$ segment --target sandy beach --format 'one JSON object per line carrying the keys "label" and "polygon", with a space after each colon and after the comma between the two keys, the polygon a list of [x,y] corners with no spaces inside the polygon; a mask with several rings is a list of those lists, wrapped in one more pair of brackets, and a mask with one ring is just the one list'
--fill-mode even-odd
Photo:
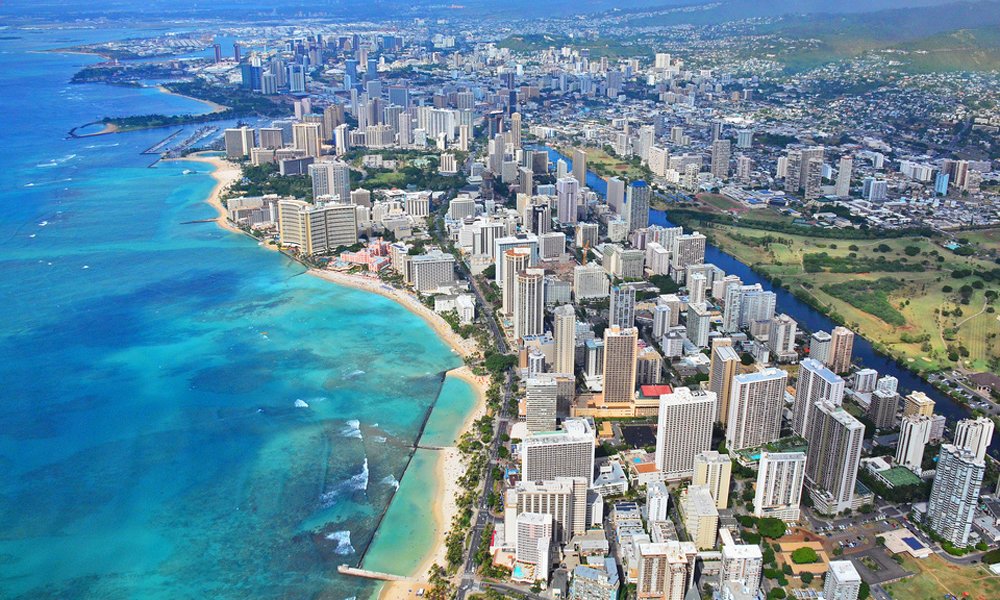
{"label": "sandy beach", "polygon": [[162,85],[158,85],[157,88],[159,92],[169,95],[185,98],[208,105],[211,109],[208,114],[220,113],[230,108],[212,101],[185,95],[170,90]]}

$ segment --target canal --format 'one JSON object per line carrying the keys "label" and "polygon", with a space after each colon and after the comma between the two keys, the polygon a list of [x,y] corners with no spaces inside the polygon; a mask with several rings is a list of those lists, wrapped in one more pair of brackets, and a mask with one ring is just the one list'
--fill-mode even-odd
{"label": "canal", "polygon": [[[705,261],[717,266],[728,274],[736,275],[746,284],[758,283],[766,290],[773,291],[776,295],[778,313],[785,313],[794,318],[800,327],[811,332],[823,330],[828,332],[838,325],[831,319],[797,298],[786,289],[773,287],[767,279],[742,262],[709,243],[706,247]],[[913,372],[897,364],[895,360],[875,350],[868,340],[856,334],[854,341],[853,354],[855,362],[878,371],[880,375],[892,375],[898,379],[900,395],[904,396],[912,391],[922,391],[935,401],[935,413],[944,415],[952,427],[956,420],[970,417],[969,410],[935,388]],[[588,187],[602,196],[606,195],[607,187],[605,180],[594,172],[588,171],[586,179]],[[675,226],[663,210],[650,210],[650,223],[666,227]],[[550,147],[540,146],[536,148],[548,150],[551,163],[561,159],[567,162],[572,173],[572,160]],[[989,453],[995,457],[1000,457],[1000,436],[994,436]]]}

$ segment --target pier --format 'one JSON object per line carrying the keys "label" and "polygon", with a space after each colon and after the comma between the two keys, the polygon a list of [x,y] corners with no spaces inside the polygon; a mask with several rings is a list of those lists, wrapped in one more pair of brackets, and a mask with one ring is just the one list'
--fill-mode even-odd
{"label": "pier", "polygon": [[410,581],[412,578],[392,574],[369,570],[360,568],[352,567],[346,564],[340,564],[337,569],[339,574],[354,576],[369,579],[385,581]]}

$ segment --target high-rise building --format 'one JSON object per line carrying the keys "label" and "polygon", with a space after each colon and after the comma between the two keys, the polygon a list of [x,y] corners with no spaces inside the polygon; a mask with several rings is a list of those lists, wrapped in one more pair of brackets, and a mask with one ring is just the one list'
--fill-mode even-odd
{"label": "high-rise building", "polygon": [[974,419],[963,419],[958,422],[955,430],[954,443],[955,447],[964,448],[970,450],[977,461],[984,461],[994,433],[994,424],[992,420],[986,417],[981,417]]}
{"label": "high-rise building", "polygon": [[926,416],[909,416],[902,418],[899,437],[895,458],[895,462],[919,475],[922,470],[922,461],[925,447],[930,438],[931,427],[932,423],[931,418]]}
{"label": "high-rise building", "polygon": [[967,545],[979,498],[980,491],[985,471],[985,463],[977,459],[972,451],[949,444],[943,444],[940,451],[933,485],[928,503],[926,519],[931,529],[947,541],[959,547],[963,547]]}
{"label": "high-rise building", "polygon": [[903,416],[921,415],[931,417],[936,403],[923,392],[915,391],[904,397],[903,408]]}
{"label": "high-rise building", "polygon": [[551,480],[560,477],[584,477],[589,482],[593,482],[595,438],[593,430],[585,419],[570,418],[563,421],[563,430],[530,435],[523,440],[521,446],[523,481]]}
{"label": "high-rise building", "polygon": [[418,292],[427,292],[435,290],[442,286],[451,285],[455,280],[455,257],[438,249],[434,249],[421,255],[409,257],[406,267],[406,279]]}
{"label": "high-rise building", "polygon": [[809,357],[814,359],[822,363],[829,365],[829,361],[831,350],[832,339],[829,333],[822,331],[815,331],[810,338],[810,346]]}
{"label": "high-rise building", "polygon": [[756,598],[760,587],[761,577],[763,570],[763,555],[759,546],[752,544],[724,544],[722,548],[722,566],[720,580],[723,584],[727,582],[737,582],[743,585],[751,598]]}
{"label": "high-rise building", "polygon": [[647,346],[640,351],[637,357],[637,382],[640,386],[645,385],[658,385],[662,383],[663,357],[655,348]]}
{"label": "high-rise building", "polygon": [[553,480],[535,481],[521,481],[506,492],[505,505],[504,526],[507,539],[515,539],[517,516],[526,512],[552,515],[553,520],[552,541],[561,544],[568,542],[575,536],[585,532],[587,525],[587,491],[590,483],[584,478],[557,477]]}
{"label": "high-rise building", "polygon": [[576,323],[576,314],[572,304],[563,304],[554,309],[554,328],[555,358],[553,368],[556,373],[572,375],[575,371]]}
{"label": "high-rise building", "polygon": [[709,374],[708,389],[716,394],[718,399],[718,409],[715,422],[720,422],[725,426],[728,422],[729,402],[733,379],[737,374],[740,362],[740,358],[733,347],[731,338],[725,337],[717,337],[712,342],[712,347]]}
{"label": "high-rise building", "polygon": [[224,131],[224,138],[226,158],[238,160],[249,156],[251,151],[254,147],[254,130],[246,126],[238,128],[229,128]]}
{"label": "high-rise building", "polygon": [[581,149],[574,149],[572,162],[573,168],[573,176],[576,180],[581,188],[586,186],[587,160],[587,156],[585,151]]}
{"label": "high-rise building", "polygon": [[899,395],[892,391],[888,391],[881,389],[877,389],[871,394],[871,398],[867,413],[870,420],[874,423],[876,428],[884,430],[892,429],[895,427],[896,417],[899,405]]}
{"label": "high-rise building", "polygon": [[649,223],[649,214],[651,195],[651,189],[645,181],[640,180],[631,182],[628,188],[628,195],[625,210],[625,215],[629,232],[648,227]]}
{"label": "high-rise building", "polygon": [[604,402],[609,403],[620,403],[633,402],[635,395],[638,330],[634,328],[622,328],[616,325],[611,325],[604,332],[604,355],[603,378]]}
{"label": "high-rise building", "polygon": [[636,598],[644,600],[684,600],[690,587],[694,580],[697,555],[697,548],[689,542],[665,542],[663,543],[639,543],[638,548],[638,561],[636,591]]}
{"label": "high-rise building", "polygon": [[718,531],[719,512],[715,505],[715,501],[706,486],[698,486],[692,485],[682,491],[679,505],[685,528],[692,541],[699,550],[710,550],[714,548]]}
{"label": "high-rise building", "polygon": [[517,516],[516,561],[535,566],[535,577],[539,580],[547,580],[550,563],[550,548],[553,526],[553,520],[551,514],[525,512]]}
{"label": "high-rise building", "polygon": [[716,507],[721,510],[728,508],[729,493],[732,464],[732,459],[726,454],[721,454],[716,451],[704,451],[694,456],[694,469],[691,485],[703,485],[708,487],[711,494],[716,503]]}
{"label": "high-rise building", "polygon": [[692,343],[700,348],[708,346],[711,318],[712,314],[705,303],[696,304],[691,302],[688,306],[687,320],[686,324],[687,332],[687,337]]}
{"label": "high-rise building", "polygon": [[829,360],[826,361],[831,370],[836,373],[845,373],[850,369],[853,350],[854,334],[851,330],[841,326],[833,328],[831,335],[831,343]]}
{"label": "high-rise building", "polygon": [[733,380],[729,401],[729,412],[726,430],[727,447],[732,451],[755,447],[777,440],[780,436],[781,416],[784,405],[784,397],[788,374],[783,370],[771,367],[759,372],[736,375]]}
{"label": "high-rise building", "polygon": [[[522,247],[515,247],[507,250],[502,254],[503,269],[505,273],[515,274],[524,271],[531,265],[532,257],[532,253],[530,248]],[[501,306],[503,314],[508,315],[513,315],[514,311],[514,303],[516,292],[516,276],[505,277],[501,285]]]}
{"label": "high-rise building", "polygon": [[783,355],[795,355],[795,342],[797,331],[797,322],[786,314],[780,314],[773,319],[770,332],[768,338],[768,344],[771,350],[780,357]]}
{"label": "high-rise building", "polygon": [[711,443],[712,425],[714,421],[717,400],[714,392],[692,392],[689,388],[681,387],[668,394],[661,396],[658,414],[655,461],[657,468],[666,480],[674,480],[692,476],[697,455],[710,449]]}
{"label": "high-rise building", "polygon": [[673,277],[679,283],[683,283],[686,266],[704,263],[706,241],[706,237],[698,232],[694,232],[690,234],[677,235],[673,240],[671,247],[671,272],[677,274]]}
{"label": "high-rise building", "polygon": [[694,303],[706,303],[707,278],[701,273],[691,273],[687,279],[687,285],[689,292],[689,302]]}
{"label": "high-rise building", "polygon": [[530,268],[517,273],[514,277],[515,283],[513,309],[513,329],[514,337],[518,339],[543,333],[544,305],[544,269],[538,269]]}
{"label": "high-rise building", "polygon": [[842,404],[843,400],[845,383],[843,379],[828,369],[820,362],[812,358],[806,358],[800,364],[799,375],[796,387],[795,401],[793,407],[792,430],[800,436],[804,436],[808,430],[810,414],[816,402],[823,400],[828,401],[838,406]]}
{"label": "high-rise building", "polygon": [[730,160],[731,152],[731,141],[727,139],[717,139],[712,142],[711,151],[711,172],[714,177],[725,180],[729,177]]}
{"label": "high-rise building", "polygon": [[636,292],[634,287],[628,286],[612,286],[610,294],[609,317],[609,325],[616,325],[622,329],[634,327],[634,318],[636,298]]}
{"label": "high-rise building", "polygon": [[283,245],[296,246],[306,255],[320,254],[332,251],[342,246],[349,246],[357,243],[357,218],[355,206],[347,204],[321,204],[312,205],[302,201],[291,199],[283,199],[278,202],[279,241]]}
{"label": "high-rise building", "polygon": [[741,149],[747,149],[752,146],[753,132],[754,131],[747,129],[743,130],[738,130],[737,135],[737,147]]}
{"label": "high-rise building", "polygon": [[319,157],[321,154],[321,125],[318,123],[295,123],[292,128],[293,138],[293,147],[304,152],[306,156]]}
{"label": "high-rise building", "polygon": [[278,127],[272,127],[268,128],[259,128],[260,145],[262,148],[269,149],[278,149],[283,147],[284,143],[284,130]]}
{"label": "high-rise building", "polygon": [[577,208],[579,191],[580,185],[574,177],[562,177],[556,180],[557,202],[557,216],[560,222],[572,224],[577,222]]}
{"label": "high-rise building", "polygon": [[622,215],[625,204],[625,185],[624,181],[617,177],[612,177],[607,179],[607,190],[606,197],[608,205],[615,214]]}
{"label": "high-rise building", "polygon": [[812,499],[821,513],[835,514],[851,508],[854,498],[855,482],[863,444],[864,425],[840,407],[824,400],[816,403],[811,412],[809,429],[806,438],[809,443],[806,470],[806,483],[810,490]]}
{"label": "high-rise building", "polygon": [[345,163],[339,162],[317,162],[308,166],[308,171],[312,184],[313,198],[318,199],[324,196],[335,196],[340,203],[350,203],[350,191],[349,166]]}
{"label": "high-rise building", "polygon": [[574,266],[573,294],[576,301],[597,298],[606,298],[609,294],[609,280],[606,271],[599,265],[593,264]]}
{"label": "high-rise building", "polygon": [[849,196],[853,165],[853,158],[848,155],[843,155],[839,161],[839,168],[836,183],[835,193],[838,197],[845,198]]}
{"label": "high-rise building", "polygon": [[558,385],[556,379],[551,376],[537,376],[527,379],[526,384],[526,422],[529,433],[537,433],[554,431],[556,427],[557,397]]}
{"label": "high-rise building", "polygon": [[795,522],[799,520],[801,495],[805,476],[806,454],[802,452],[786,452],[778,453],[764,451],[761,455],[758,465],[758,472],[753,503],[753,515],[759,518],[769,517],[778,518],[788,522]]}
{"label": "high-rise building", "polygon": [[862,581],[860,576],[850,560],[838,560],[829,562],[823,593],[824,600],[858,600]]}

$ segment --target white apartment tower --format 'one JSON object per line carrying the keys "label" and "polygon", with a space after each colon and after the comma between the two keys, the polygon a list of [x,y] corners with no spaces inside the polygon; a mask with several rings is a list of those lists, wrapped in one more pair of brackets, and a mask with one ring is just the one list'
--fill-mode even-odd
{"label": "white apartment tower", "polygon": [[692,392],[689,388],[682,387],[675,389],[672,393],[661,396],[657,424],[655,462],[664,479],[675,480],[693,476],[696,456],[710,449],[712,429],[716,408],[716,395],[712,392]]}

